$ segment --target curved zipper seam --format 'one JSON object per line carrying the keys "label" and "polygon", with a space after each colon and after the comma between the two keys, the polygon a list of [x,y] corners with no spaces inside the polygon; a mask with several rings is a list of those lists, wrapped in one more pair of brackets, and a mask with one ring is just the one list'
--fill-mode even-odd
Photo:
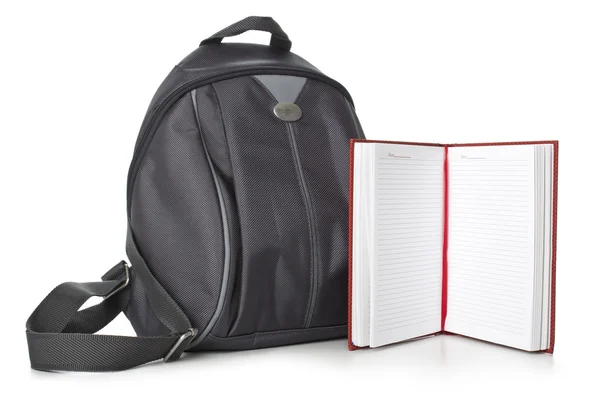
{"label": "curved zipper seam", "polygon": [[205,329],[190,343],[189,347],[194,346],[201,342],[205,339],[215,325],[220,315],[224,305],[225,295],[229,279],[231,252],[231,247],[229,233],[228,219],[220,184],[215,171],[210,155],[206,146],[198,114],[196,95],[195,89],[190,92],[194,109],[195,118],[198,126],[198,130],[202,145],[205,152],[217,193],[223,228],[224,253],[223,274],[217,307]]}
{"label": "curved zipper seam", "polygon": [[[233,168],[233,163],[232,159],[228,140],[225,127],[225,122],[223,114],[223,111],[217,90],[213,82],[210,86],[214,94],[218,112],[223,131],[223,137],[225,142],[228,160],[231,167]],[[216,321],[215,325],[219,324],[223,316],[223,312],[224,308],[219,311]],[[229,272],[230,277],[235,273],[234,269],[230,259]],[[235,278],[234,280],[229,299],[231,299],[233,295],[235,288]],[[234,194],[234,201],[239,221],[239,210],[237,210],[237,198]],[[231,175],[232,183],[234,179],[233,169],[232,168]],[[227,288],[226,286],[224,295],[227,297]],[[240,246],[244,246],[241,243],[241,234],[240,237]],[[231,232],[230,234],[230,243],[231,241]],[[210,331],[209,334],[210,337]]]}
{"label": "curved zipper seam", "polygon": [[[214,83],[211,83],[210,85],[215,96],[217,106],[221,124],[223,129],[223,134],[227,148],[228,159],[230,164],[232,168],[232,172],[231,174],[234,187],[235,187],[235,175],[233,171],[233,158],[232,160],[229,144],[227,137],[226,128],[224,117],[223,110],[217,89]],[[234,193],[234,201],[235,201],[238,218],[238,222],[241,226],[241,221],[239,218],[239,207],[237,207],[238,200],[236,195]],[[238,322],[240,318],[239,311],[238,307],[238,316],[237,314],[235,320],[231,326],[235,326]],[[234,285],[231,289],[230,300],[232,299],[235,289],[235,285],[237,280],[234,280]],[[219,315],[217,319],[217,323],[219,323],[223,315],[223,309],[220,309]],[[240,232],[240,248],[243,248],[243,238]],[[233,267],[230,263],[230,273],[231,275]],[[227,332],[231,332],[230,326],[227,327]],[[237,271],[237,265],[236,268]]]}
{"label": "curved zipper seam", "polygon": [[305,316],[304,327],[309,327],[311,322],[316,300],[317,268],[317,263],[316,248],[317,244],[315,227],[314,212],[312,206],[307,184],[303,172],[298,149],[295,137],[295,130],[292,123],[286,123],[289,138],[292,148],[294,156],[294,160],[303,196],[306,209],[309,228],[310,254],[311,258],[311,286],[309,294],[309,306]]}

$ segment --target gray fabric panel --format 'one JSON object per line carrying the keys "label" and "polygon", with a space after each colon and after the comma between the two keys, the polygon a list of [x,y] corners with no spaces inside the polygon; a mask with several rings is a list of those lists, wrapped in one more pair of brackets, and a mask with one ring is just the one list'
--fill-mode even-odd
{"label": "gray fabric panel", "polygon": [[294,103],[305,84],[307,80],[306,78],[293,76],[281,75],[258,75],[254,77],[261,82],[271,93],[278,102],[290,103]]}

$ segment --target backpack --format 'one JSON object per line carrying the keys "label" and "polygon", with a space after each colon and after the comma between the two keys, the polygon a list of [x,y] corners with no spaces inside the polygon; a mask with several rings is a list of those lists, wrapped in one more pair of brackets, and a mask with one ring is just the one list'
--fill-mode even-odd
{"label": "backpack", "polygon": [[[173,69],[154,95],[140,130],[128,175],[127,194],[128,228],[126,250],[131,266],[123,260],[107,272],[99,282],[60,284],[40,303],[27,322],[27,338],[32,369],[44,370],[99,371],[123,370],[158,359],[177,360],[184,351],[252,349],[342,337],[347,335],[348,166],[350,138],[364,138],[351,98],[345,88],[291,51],[291,41],[278,24],[270,17],[248,17],[212,35]],[[120,313],[124,311],[138,337],[94,335]],[[271,32],[270,46],[241,43],[221,43],[222,39],[251,30]],[[80,310],[81,306],[92,296],[104,297],[102,303]]]}

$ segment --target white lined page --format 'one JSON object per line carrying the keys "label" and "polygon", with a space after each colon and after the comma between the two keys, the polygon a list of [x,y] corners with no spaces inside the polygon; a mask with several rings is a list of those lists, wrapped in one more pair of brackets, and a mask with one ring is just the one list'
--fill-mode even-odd
{"label": "white lined page", "polygon": [[440,330],[441,312],[441,286],[443,219],[443,166],[444,148],[438,147],[385,144],[375,144],[375,194],[374,198],[375,218],[375,264],[371,271],[370,346],[375,347],[437,332]]}
{"label": "white lined page", "polygon": [[449,235],[448,258],[448,309],[446,321],[446,330],[456,333],[526,350],[531,347],[534,261],[534,146],[507,146],[455,147],[449,149]]}

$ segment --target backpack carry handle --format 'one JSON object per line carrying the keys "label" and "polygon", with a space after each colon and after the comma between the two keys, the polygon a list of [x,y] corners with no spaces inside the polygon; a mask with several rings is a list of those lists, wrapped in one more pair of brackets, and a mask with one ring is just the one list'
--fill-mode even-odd
{"label": "backpack carry handle", "polygon": [[226,37],[236,36],[243,33],[251,30],[262,31],[271,33],[270,45],[284,50],[289,51],[291,48],[292,43],[287,35],[273,18],[269,17],[250,16],[233,24],[209,37],[201,42],[200,46],[208,44],[218,44]]}

